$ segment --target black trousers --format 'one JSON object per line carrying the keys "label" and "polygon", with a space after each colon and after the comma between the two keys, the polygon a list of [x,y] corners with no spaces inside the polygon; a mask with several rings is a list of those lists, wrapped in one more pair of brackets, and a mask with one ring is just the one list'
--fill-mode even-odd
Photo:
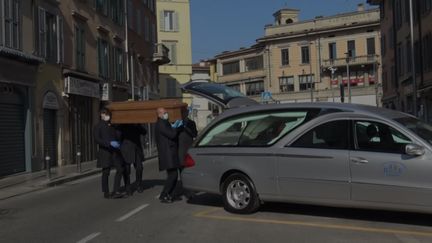
{"label": "black trousers", "polygon": [[[143,168],[143,163],[141,162],[136,162],[138,163],[133,163],[136,172],[136,176],[135,181],[136,186],[140,186],[142,184]],[[127,164],[126,162],[124,172],[124,182],[127,188],[128,187],[130,186],[131,164]]]}
{"label": "black trousers", "polygon": [[178,169],[168,169],[167,172],[167,178],[165,182],[163,190],[160,197],[171,196],[171,197],[175,196],[173,194],[178,178]]}
{"label": "black trousers", "polygon": [[[121,179],[123,175],[124,171],[124,170],[123,166],[119,163],[116,163],[114,166],[115,170],[116,170],[113,187],[113,192],[118,192],[120,188]],[[107,193],[109,193],[110,192],[109,187],[109,178],[111,167],[106,167],[102,169],[102,192]]]}

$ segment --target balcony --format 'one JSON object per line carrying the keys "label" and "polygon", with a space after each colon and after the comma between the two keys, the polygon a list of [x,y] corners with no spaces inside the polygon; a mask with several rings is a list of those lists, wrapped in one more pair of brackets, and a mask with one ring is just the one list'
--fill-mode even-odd
{"label": "balcony", "polygon": [[[375,55],[367,55],[365,56],[358,56],[349,58],[349,64],[350,66],[357,65],[361,65],[378,63],[379,61],[379,56]],[[331,67],[346,66],[347,64],[347,58],[338,58],[336,59],[329,59],[323,60],[322,65],[325,68]]]}
{"label": "balcony", "polygon": [[169,53],[169,49],[161,43],[157,43],[154,47],[153,60],[152,58],[153,63],[157,64],[158,65],[163,65],[169,63],[170,61],[168,53]]}

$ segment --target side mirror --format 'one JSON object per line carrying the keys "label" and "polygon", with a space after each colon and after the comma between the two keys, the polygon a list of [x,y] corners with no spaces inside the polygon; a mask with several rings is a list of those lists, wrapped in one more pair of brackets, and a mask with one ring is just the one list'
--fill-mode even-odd
{"label": "side mirror", "polygon": [[405,146],[405,152],[407,155],[414,156],[420,156],[424,155],[425,151],[425,148],[422,146],[415,144],[408,144],[406,145]]}

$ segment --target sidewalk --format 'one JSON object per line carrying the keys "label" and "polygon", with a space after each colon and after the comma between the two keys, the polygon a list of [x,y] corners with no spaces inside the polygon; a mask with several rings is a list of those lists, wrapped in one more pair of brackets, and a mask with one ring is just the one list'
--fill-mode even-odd
{"label": "sidewalk", "polygon": [[13,197],[44,189],[48,187],[54,186],[96,174],[102,171],[100,168],[96,168],[96,161],[92,161],[88,162],[81,163],[81,173],[78,173],[77,166],[76,164],[51,168],[51,179],[47,179],[47,173],[45,170],[31,173],[26,173],[10,176],[0,179],[0,200],[4,200]]}

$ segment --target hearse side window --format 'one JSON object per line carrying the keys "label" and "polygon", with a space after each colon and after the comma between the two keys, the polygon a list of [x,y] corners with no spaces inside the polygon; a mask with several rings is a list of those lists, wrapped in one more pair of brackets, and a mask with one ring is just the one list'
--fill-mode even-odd
{"label": "hearse side window", "polygon": [[225,146],[229,147],[236,146],[248,147],[263,146],[269,146],[273,144],[297,127],[314,118],[322,114],[322,109],[292,109],[288,111],[267,111],[254,113],[238,116],[221,121],[221,122],[208,131],[198,144],[198,147],[221,147]]}
{"label": "hearse side window", "polygon": [[292,147],[308,148],[327,149],[348,149],[349,145],[349,120],[340,120],[326,123],[313,128],[305,134],[303,135],[290,146]]}

